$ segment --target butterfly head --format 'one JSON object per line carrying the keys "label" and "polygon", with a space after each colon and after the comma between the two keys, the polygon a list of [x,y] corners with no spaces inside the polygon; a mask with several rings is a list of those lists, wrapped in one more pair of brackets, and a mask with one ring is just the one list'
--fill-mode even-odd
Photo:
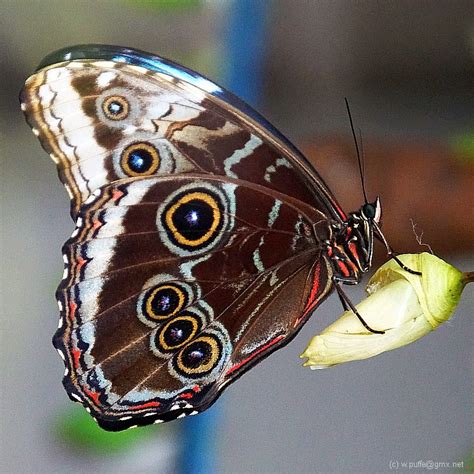
{"label": "butterfly head", "polygon": [[370,223],[374,223],[380,225],[381,223],[382,209],[381,204],[380,197],[377,197],[375,201],[371,203],[367,202],[361,207],[359,213],[361,218]]}
{"label": "butterfly head", "polygon": [[362,237],[360,240],[363,245],[365,258],[365,262],[361,265],[361,269],[364,273],[369,270],[372,264],[373,250],[374,231],[377,232],[380,226],[381,222],[382,211],[380,198],[378,196],[374,202],[367,202],[361,206],[359,212],[354,214],[358,218],[360,225],[359,231]]}

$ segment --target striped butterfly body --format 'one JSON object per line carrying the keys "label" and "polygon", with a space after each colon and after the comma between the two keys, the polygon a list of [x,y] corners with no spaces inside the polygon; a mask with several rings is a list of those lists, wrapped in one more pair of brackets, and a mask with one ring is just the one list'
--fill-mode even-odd
{"label": "striped butterfly body", "polygon": [[64,275],[56,295],[62,316],[53,343],[65,363],[64,385],[71,399],[82,403],[103,428],[113,430],[170,420],[203,411],[215,401],[227,385],[273,351],[292,340],[312,311],[341,283],[358,283],[371,264],[374,225],[380,219],[380,203],[366,204],[359,211],[346,216],[319,175],[291,143],[246,104],[202,76],[162,58],[131,49],[110,46],[86,45],[61,50],[46,57],[21,91],[21,106],[31,127],[57,166],[59,177],[69,193],[75,230],[63,247]]}

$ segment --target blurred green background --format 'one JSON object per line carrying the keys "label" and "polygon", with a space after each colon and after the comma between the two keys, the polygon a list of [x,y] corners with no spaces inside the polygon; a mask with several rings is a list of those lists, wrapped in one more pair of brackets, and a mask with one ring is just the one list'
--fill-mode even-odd
{"label": "blurred green background", "polygon": [[[368,361],[316,373],[302,368],[298,357],[310,337],[343,312],[334,296],[319,309],[297,338],[285,349],[277,352],[230,387],[202,421],[192,425],[186,420],[118,435],[103,434],[68,400],[61,386],[62,364],[50,342],[58,320],[54,291],[62,273],[61,246],[73,230],[65,191],[57,179],[55,168],[24,122],[17,99],[22,83],[47,53],[64,46],[81,43],[106,43],[135,47],[173,59],[229,87],[251,103],[308,154],[348,211],[360,205],[361,195],[343,97],[349,97],[357,125],[363,132],[368,165],[369,195],[382,194],[387,235],[399,250],[417,250],[410,217],[425,231],[423,238],[439,255],[464,270],[474,270],[473,87],[474,19],[471,0],[412,1],[286,0],[166,0],[144,1],[0,0],[0,31],[1,249],[1,366],[0,473],[87,472],[389,472],[391,461],[464,461],[466,472],[472,443],[473,406],[472,289],[468,287],[452,322],[416,344]],[[363,287],[348,290],[355,302],[362,296]]]}

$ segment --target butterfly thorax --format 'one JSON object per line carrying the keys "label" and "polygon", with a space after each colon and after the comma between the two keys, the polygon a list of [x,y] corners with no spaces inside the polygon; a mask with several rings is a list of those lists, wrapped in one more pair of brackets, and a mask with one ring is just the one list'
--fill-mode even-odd
{"label": "butterfly thorax", "polygon": [[357,211],[349,214],[348,219],[341,223],[334,222],[330,226],[330,231],[329,238],[323,241],[323,245],[326,255],[330,261],[334,271],[334,278],[342,283],[351,284],[355,284],[359,283],[364,273],[368,272],[372,264],[373,248],[374,224],[380,222],[381,210],[380,200],[378,199],[373,203],[366,203]]}

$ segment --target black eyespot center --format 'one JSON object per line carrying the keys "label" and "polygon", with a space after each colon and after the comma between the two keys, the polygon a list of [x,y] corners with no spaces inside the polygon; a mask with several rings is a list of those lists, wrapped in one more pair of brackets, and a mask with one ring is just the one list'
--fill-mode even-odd
{"label": "black eyespot center", "polygon": [[116,115],[120,114],[123,110],[123,106],[120,102],[116,101],[113,101],[108,104],[108,109],[111,114]]}
{"label": "black eyespot center", "polygon": [[159,320],[166,319],[173,316],[183,308],[187,303],[187,294],[180,288],[173,285],[163,285],[150,289],[143,300],[142,313],[152,320]]}
{"label": "black eyespot center", "polygon": [[197,198],[182,204],[176,209],[172,216],[173,225],[179,230],[181,235],[190,240],[197,240],[207,233],[213,224],[214,218],[213,208],[207,203]]}
{"label": "black eyespot center", "polygon": [[217,366],[222,357],[223,351],[222,342],[214,334],[203,334],[190,342],[176,355],[175,368],[179,374],[188,378],[199,378],[207,375],[213,371]]}
{"label": "black eyespot center", "polygon": [[160,159],[158,151],[154,146],[147,142],[137,142],[129,145],[123,150],[120,161],[122,170],[129,176],[141,176],[154,174],[158,170],[160,163]]}
{"label": "black eyespot center", "polygon": [[191,344],[183,351],[182,360],[185,366],[192,369],[195,369],[204,364],[209,360],[212,354],[212,349],[211,345],[207,342],[203,341],[197,341]]}
{"label": "black eyespot center", "polygon": [[218,198],[206,190],[196,189],[190,192],[184,193],[178,196],[167,206],[162,215],[162,221],[163,225],[169,232],[172,242],[181,247],[196,249],[202,248],[206,246],[216,238],[223,223],[222,206]]}
{"label": "black eyespot center", "polygon": [[108,119],[116,121],[125,119],[128,116],[130,107],[129,103],[125,97],[116,95],[118,96],[110,96],[105,99],[102,104],[102,109],[105,115]]}
{"label": "black eyespot center", "polygon": [[177,316],[164,325],[157,333],[155,339],[155,345],[161,350],[166,352],[170,351],[174,351],[182,347],[192,339],[202,327],[201,320],[192,313],[185,312],[187,313]]}
{"label": "black eyespot center", "polygon": [[129,168],[133,171],[137,173],[142,173],[148,171],[152,165],[152,161],[153,157],[149,151],[145,149],[136,149],[129,153],[128,158],[128,162]]}

